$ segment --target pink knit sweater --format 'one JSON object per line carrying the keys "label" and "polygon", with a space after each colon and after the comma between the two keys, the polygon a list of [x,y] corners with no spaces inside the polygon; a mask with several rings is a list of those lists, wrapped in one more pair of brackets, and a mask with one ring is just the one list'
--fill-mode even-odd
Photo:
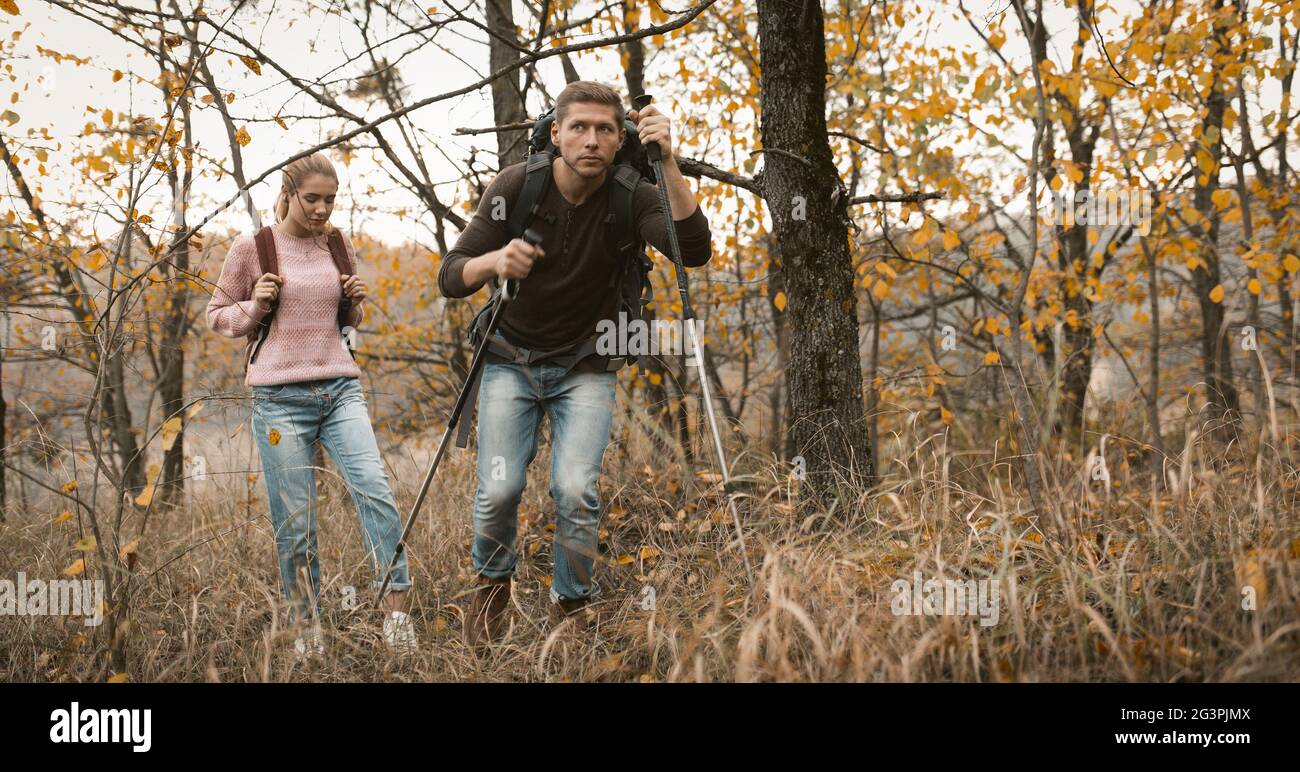
{"label": "pink knit sweater", "polygon": [[[346,376],[360,376],[360,370],[341,338],[336,318],[341,292],[340,276],[331,257],[326,236],[299,238],[272,227],[281,278],[278,306],[267,335],[247,373],[245,385],[273,385]],[[254,285],[261,275],[254,237],[251,233],[236,238],[227,255],[206,314],[209,326],[223,336],[241,338],[253,331],[265,313],[252,298]],[[354,303],[350,324],[357,327],[363,314],[360,305]],[[357,261],[354,249],[345,234],[344,243],[354,265]]]}

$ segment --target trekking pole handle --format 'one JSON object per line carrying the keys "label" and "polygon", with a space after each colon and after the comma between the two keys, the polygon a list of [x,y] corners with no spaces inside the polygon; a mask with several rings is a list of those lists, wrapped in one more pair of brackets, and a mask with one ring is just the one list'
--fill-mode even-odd
{"label": "trekking pole handle", "polygon": [[[502,290],[502,298],[507,302],[513,300],[517,295],[519,291],[519,281],[514,279],[507,279],[504,283]],[[541,236],[534,230],[530,228],[524,231],[521,238],[531,246],[539,247],[542,241]]]}
{"label": "trekking pole handle", "polygon": [[[662,156],[661,149],[658,143],[654,142],[644,148],[650,161],[662,161]],[[639,111],[648,105],[654,100],[652,94],[643,94],[633,98],[633,105]]]}

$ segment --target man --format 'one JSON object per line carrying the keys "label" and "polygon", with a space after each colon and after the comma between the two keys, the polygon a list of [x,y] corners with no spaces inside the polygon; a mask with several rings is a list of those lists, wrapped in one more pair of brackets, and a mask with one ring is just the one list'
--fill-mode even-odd
{"label": "man", "polygon": [[[520,280],[520,291],[506,308],[498,331],[519,352],[547,352],[568,349],[594,336],[601,320],[616,320],[620,304],[614,282],[622,269],[614,245],[607,244],[605,223],[613,160],[627,139],[622,101],[615,91],[596,82],[571,82],[557,97],[550,139],[558,150],[551,164],[552,182],[528,225],[541,236],[540,248],[510,237],[501,204],[514,206],[527,175],[524,161],[503,169],[483,194],[478,209],[439,269],[439,290],[447,297],[468,297],[489,280]],[[584,607],[597,592],[592,576],[598,544],[599,478],[603,454],[610,438],[617,375],[589,358],[568,369],[545,360],[531,365],[489,356],[482,373],[478,401],[478,485],[473,516],[474,538],[472,557],[479,584],[466,619],[466,640],[474,646],[498,639],[503,631],[517,557],[515,549],[517,514],[528,467],[536,453],[538,425],[544,410],[551,422],[552,456],[550,492],[557,508],[551,595],[553,616],[562,619]],[[671,215],[664,213],[655,186],[641,179],[632,192],[633,221],[640,238],[669,255],[668,215],[674,218],[684,266],[701,267],[712,257],[708,222],[672,156],[671,120],[652,106],[628,114],[643,145],[660,144]]]}

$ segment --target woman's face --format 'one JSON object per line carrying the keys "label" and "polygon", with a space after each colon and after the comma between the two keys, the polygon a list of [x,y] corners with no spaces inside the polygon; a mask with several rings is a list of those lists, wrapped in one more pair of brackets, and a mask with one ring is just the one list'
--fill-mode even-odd
{"label": "woman's face", "polygon": [[338,187],[337,181],[328,176],[317,174],[306,178],[295,193],[290,194],[289,217],[295,220],[298,225],[315,233],[322,232],[332,212]]}

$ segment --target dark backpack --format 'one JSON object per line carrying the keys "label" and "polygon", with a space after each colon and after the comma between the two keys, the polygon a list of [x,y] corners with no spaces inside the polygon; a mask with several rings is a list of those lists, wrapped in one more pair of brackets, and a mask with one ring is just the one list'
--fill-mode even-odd
{"label": "dark backpack", "polygon": [[[608,202],[605,223],[606,243],[613,245],[621,267],[612,278],[607,290],[620,296],[619,312],[626,314],[629,322],[640,319],[648,322],[647,308],[654,296],[649,276],[653,266],[645,251],[645,244],[637,231],[633,210],[634,193],[641,179],[656,182],[633,121],[625,118],[626,139],[609,170]],[[516,200],[510,206],[507,222],[508,239],[520,238],[535,218],[552,182],[552,166],[557,150],[549,137],[555,117],[553,107],[536,119],[529,139],[525,181]],[[547,362],[571,369],[583,360],[598,359],[606,371],[615,371],[626,365],[639,363],[639,356],[604,356],[596,353],[597,336],[551,351],[524,351],[512,346],[498,334],[489,343],[489,351],[500,357],[521,364]],[[488,303],[474,318],[469,335],[471,347],[478,347],[494,304]],[[470,420],[459,424],[457,447],[466,447]],[[469,386],[468,405],[474,410],[479,383],[477,377]],[[490,281],[493,291],[498,287],[494,276]]]}
{"label": "dark backpack", "polygon": [[[267,273],[279,275],[278,258],[275,247],[271,226],[264,226],[255,233],[255,240],[260,270],[258,278]],[[245,373],[250,364],[254,361],[259,349],[269,333],[272,321],[278,307],[278,295],[277,300],[272,303],[270,311],[263,316],[255,330],[248,335],[245,360]],[[341,233],[337,228],[333,228],[327,238],[332,259],[340,275],[355,275],[355,267],[348,255]],[[346,329],[351,307],[351,299],[345,295],[341,295],[336,318],[341,333]],[[355,360],[355,352],[350,345],[346,346]]]}

